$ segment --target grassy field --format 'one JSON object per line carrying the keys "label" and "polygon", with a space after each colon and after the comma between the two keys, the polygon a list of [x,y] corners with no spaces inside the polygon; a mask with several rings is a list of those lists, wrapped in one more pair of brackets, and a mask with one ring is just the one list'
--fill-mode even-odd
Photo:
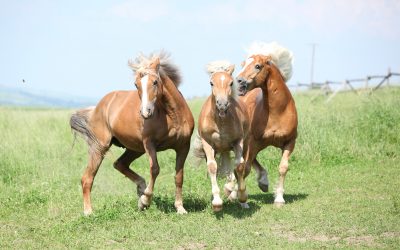
{"label": "grassy field", "polygon": [[[161,172],[157,180],[153,202],[149,210],[142,212],[138,211],[136,189],[132,183],[112,167],[112,163],[123,151],[114,147],[104,161],[97,175],[92,192],[94,215],[87,217],[82,216],[82,197],[80,179],[86,165],[87,151],[85,143],[79,139],[72,149],[73,138],[68,123],[71,110],[12,108],[0,107],[0,249],[60,248],[141,249],[199,249],[356,248],[383,248],[394,249],[400,247],[400,124],[400,88],[393,88],[357,95],[350,93],[340,94],[327,105],[323,96],[311,102],[311,93],[295,95],[299,116],[299,136],[286,181],[285,192],[286,205],[281,208],[273,207],[273,193],[263,193],[257,188],[254,172],[248,177],[249,204],[251,208],[247,210],[240,209],[237,203],[225,203],[223,212],[213,213],[210,206],[211,186],[204,166],[190,156],[185,167],[184,204],[189,213],[182,216],[176,214],[174,208],[174,154],[169,150],[159,154]],[[258,156],[259,161],[268,168],[272,185],[276,184],[280,152],[270,147]],[[144,156],[131,165],[148,180],[148,161]],[[197,120],[202,100],[195,100],[190,103]]]}

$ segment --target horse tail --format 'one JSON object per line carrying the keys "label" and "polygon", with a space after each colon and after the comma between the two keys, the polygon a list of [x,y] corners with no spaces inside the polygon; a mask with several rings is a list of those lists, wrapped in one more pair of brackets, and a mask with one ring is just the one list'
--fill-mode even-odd
{"label": "horse tail", "polygon": [[206,158],[205,151],[204,151],[200,135],[197,133],[195,137],[194,141],[192,145],[193,145],[193,149],[192,151],[194,156],[198,158]]}
{"label": "horse tail", "polygon": [[88,145],[89,145],[89,149],[90,151],[94,150],[97,151],[101,148],[99,143],[96,137],[92,131],[89,125],[89,120],[95,108],[94,106],[86,108],[76,111],[75,113],[71,115],[70,121],[70,125],[76,139],[77,134],[84,138]]}

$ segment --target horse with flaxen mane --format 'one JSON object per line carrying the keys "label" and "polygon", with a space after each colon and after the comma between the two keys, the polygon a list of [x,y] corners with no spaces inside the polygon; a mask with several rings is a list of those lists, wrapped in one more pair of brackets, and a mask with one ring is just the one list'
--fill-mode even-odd
{"label": "horse with flaxen mane", "polygon": [[[178,213],[186,213],[183,206],[182,195],[183,173],[184,164],[190,148],[190,140],[194,126],[193,116],[185,100],[178,89],[181,78],[177,67],[171,63],[167,54],[163,52],[146,57],[142,55],[138,56],[135,61],[130,61],[129,65],[136,75],[135,84],[137,91],[118,91],[112,92],[103,97],[96,107],[91,107],[77,111],[71,116],[70,124],[73,131],[83,136],[89,145],[89,161],[82,178],[82,183],[84,207],[84,215],[92,214],[90,194],[94,178],[105,154],[113,144],[127,149],[114,164],[114,167],[136,184],[139,198],[138,203],[139,209],[146,209],[151,203],[155,181],[160,171],[156,152],[171,149],[176,150],[176,174],[175,179],[176,191],[175,206]],[[150,168],[150,180],[148,186],[142,177],[130,169],[130,163],[145,153],[149,156]]]}
{"label": "horse with flaxen mane", "polygon": [[[210,84],[212,89],[212,93],[207,99],[203,106],[199,117],[198,126],[198,136],[194,143],[194,151],[195,155],[202,158],[206,158],[207,162],[208,172],[211,180],[213,197],[212,204],[213,211],[220,211],[222,208],[222,200],[219,195],[220,191],[217,181],[217,172],[227,174],[229,182],[225,186],[225,192],[232,200],[238,198],[241,203],[242,207],[247,208],[247,194],[245,188],[244,164],[243,155],[247,150],[247,136],[249,125],[249,119],[244,103],[237,98],[236,89],[232,75],[235,66],[225,61],[217,61],[207,64],[207,70],[210,76]],[[233,150],[235,155],[235,174],[238,181],[237,192],[235,186],[235,178],[232,174],[230,159],[230,151]],[[217,163],[215,157],[218,152],[221,156],[221,163],[219,167],[223,170],[218,169]]]}
{"label": "horse with flaxen mane", "polygon": [[294,150],[297,133],[298,118],[294,100],[286,84],[292,74],[292,53],[276,43],[263,43],[259,42],[254,44],[249,48],[248,58],[244,61],[242,70],[236,78],[239,84],[238,91],[246,105],[250,116],[250,129],[248,154],[245,158],[246,166],[246,176],[250,170],[250,164],[254,161],[253,166],[258,174],[259,186],[264,191],[268,191],[268,180],[266,170],[255,160],[258,153],[263,149],[271,145],[282,149],[282,156],[279,168],[279,180],[274,201],[277,206],[286,203],[283,197],[285,176],[288,170],[288,162],[290,155]]}

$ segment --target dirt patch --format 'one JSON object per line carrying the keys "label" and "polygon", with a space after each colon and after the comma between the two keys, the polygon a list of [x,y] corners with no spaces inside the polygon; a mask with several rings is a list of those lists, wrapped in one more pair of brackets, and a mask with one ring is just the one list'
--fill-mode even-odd
{"label": "dirt patch", "polygon": [[200,249],[204,249],[208,246],[206,244],[202,243],[189,243],[183,246],[179,246],[179,247],[175,249],[178,250],[187,250]]}
{"label": "dirt patch", "polygon": [[382,247],[379,243],[375,242],[375,237],[370,235],[365,235],[367,236],[356,236],[344,238],[344,241],[347,242],[348,245],[355,246],[362,246],[373,247],[377,248],[378,247]]}
{"label": "dirt patch", "polygon": [[400,238],[400,232],[386,232],[380,235],[383,237],[386,238]]}
{"label": "dirt patch", "polygon": [[324,235],[310,235],[300,236],[296,234],[292,231],[286,229],[280,226],[274,226],[276,227],[272,228],[272,232],[275,236],[280,237],[286,238],[288,241],[293,242],[299,242],[316,241],[320,242],[339,241],[341,237],[331,237]]}
{"label": "dirt patch", "polygon": [[287,239],[290,242],[299,242],[303,243],[308,241],[321,242],[335,242],[340,245],[341,242],[345,242],[348,246],[362,246],[376,248],[380,248],[384,246],[376,241],[380,238],[395,238],[400,237],[400,232],[387,232],[377,236],[366,235],[345,237],[344,238],[336,236],[330,236],[318,234],[314,235],[301,235],[297,234],[293,231],[287,229],[281,226],[275,226],[271,229],[274,236]]}

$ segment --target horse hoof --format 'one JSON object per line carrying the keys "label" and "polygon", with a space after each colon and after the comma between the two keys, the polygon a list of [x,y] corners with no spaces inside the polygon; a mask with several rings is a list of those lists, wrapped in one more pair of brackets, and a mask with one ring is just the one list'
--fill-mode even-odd
{"label": "horse hoof", "polygon": [[187,214],[187,212],[183,206],[178,207],[176,208],[177,210],[177,214]]}
{"label": "horse hoof", "polygon": [[150,204],[145,202],[147,199],[147,197],[143,195],[138,199],[138,207],[140,211],[146,210],[149,206]]}
{"label": "horse hoof", "polygon": [[258,186],[262,192],[268,192],[269,188],[269,185],[267,184],[262,183],[258,183]]}
{"label": "horse hoof", "polygon": [[228,196],[228,200],[233,201],[237,200],[238,196],[237,198],[237,191],[232,191],[230,195]]}
{"label": "horse hoof", "polygon": [[228,197],[231,195],[232,191],[233,190],[229,190],[229,189],[225,187],[224,190],[224,194]]}
{"label": "horse hoof", "polygon": [[224,185],[224,192],[227,197],[229,197],[234,189],[231,184],[228,183]]}
{"label": "horse hoof", "polygon": [[92,213],[92,209],[86,209],[88,210],[84,210],[84,216],[90,216]]}
{"label": "horse hoof", "polygon": [[212,210],[215,212],[220,212],[222,209],[222,204],[220,205],[212,205]]}
{"label": "horse hoof", "polygon": [[274,206],[277,208],[280,208],[284,206],[285,204],[285,202],[274,202]]}
{"label": "horse hoof", "polygon": [[212,208],[214,212],[218,212],[222,210],[223,202],[219,197],[217,197],[213,199],[212,204]]}
{"label": "horse hoof", "polygon": [[250,208],[248,204],[246,202],[244,203],[240,203],[241,207],[241,208],[245,209],[249,209]]}
{"label": "horse hoof", "polygon": [[146,184],[145,183],[141,183],[143,184],[137,185],[137,194],[139,198],[143,195],[146,188]]}

